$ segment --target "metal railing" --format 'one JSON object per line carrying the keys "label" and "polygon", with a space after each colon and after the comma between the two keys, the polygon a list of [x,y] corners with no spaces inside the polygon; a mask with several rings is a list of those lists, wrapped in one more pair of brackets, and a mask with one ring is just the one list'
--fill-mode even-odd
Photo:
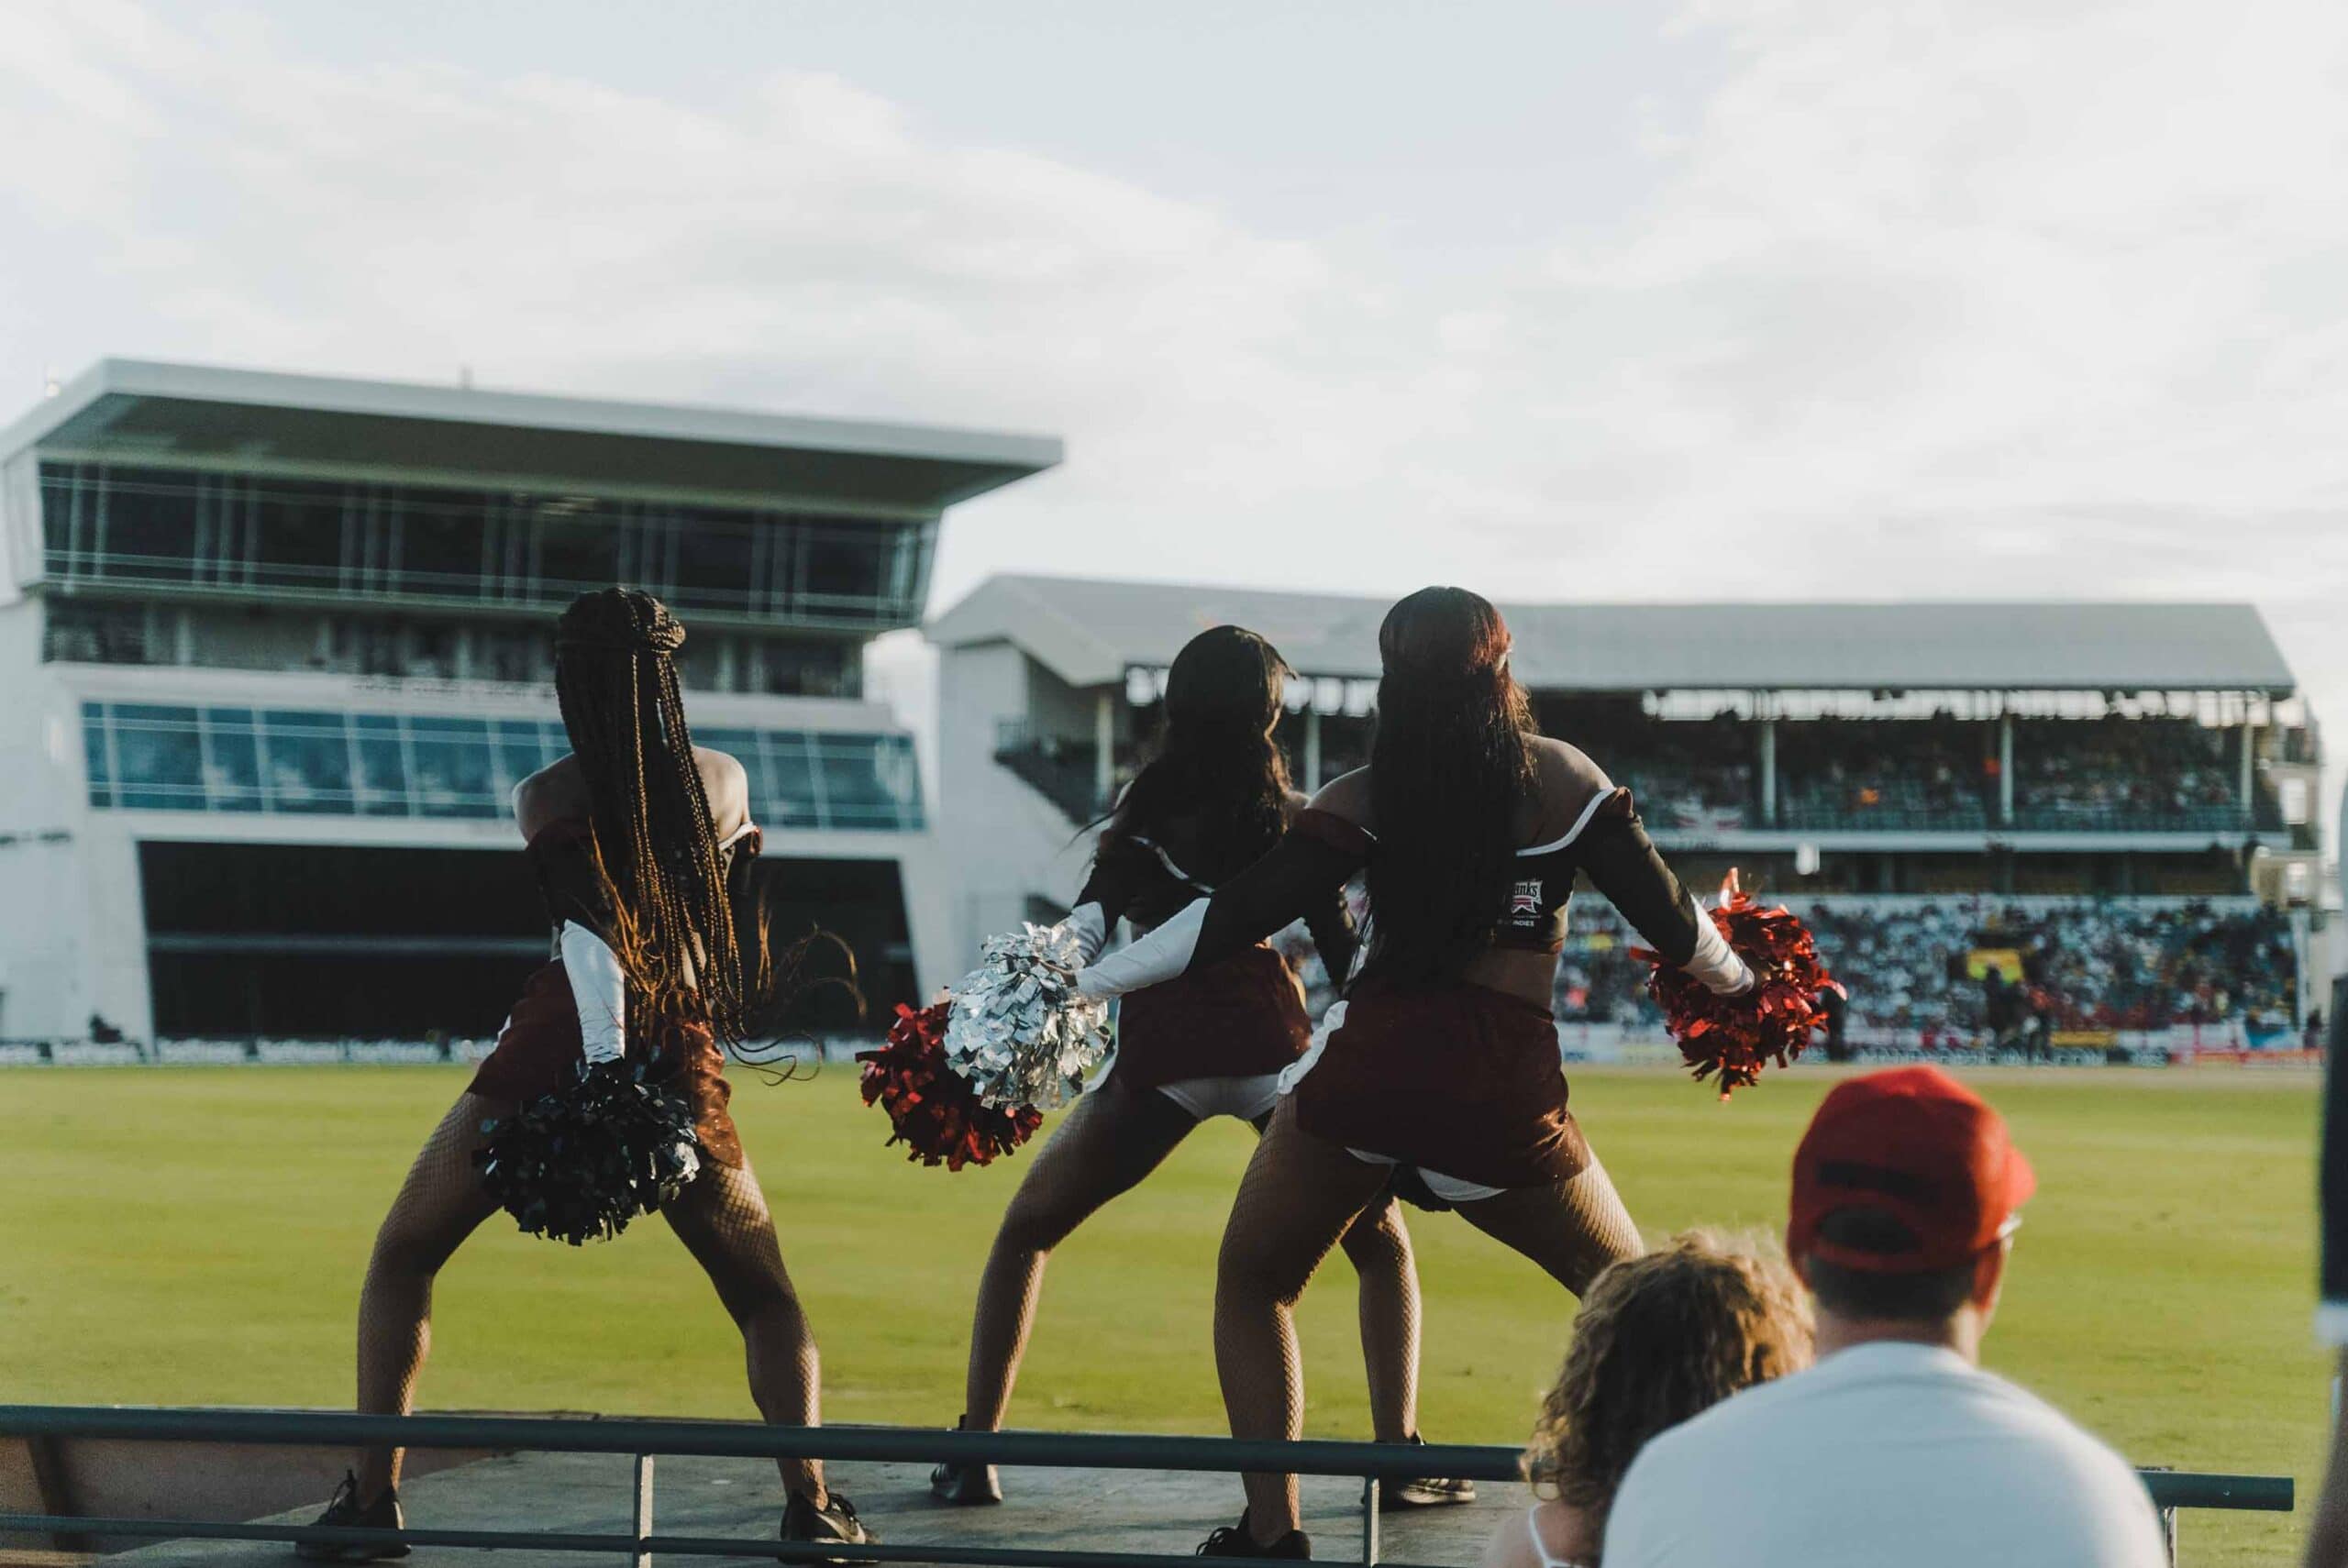
{"label": "metal railing", "polygon": [[[1379,1562],[1378,1481],[1433,1474],[1479,1481],[1517,1480],[1519,1450],[1495,1446],[1388,1444],[1322,1441],[1285,1442],[1160,1435],[968,1431],[855,1426],[802,1427],[738,1422],[502,1416],[385,1416],[357,1413],[94,1407],[0,1406],[0,1436],[360,1447],[365,1445],[626,1454],[635,1459],[632,1529],[625,1535],[528,1530],[379,1529],[0,1512],[0,1531],[366,1545],[402,1540],[412,1545],[577,1551],[626,1556],[637,1568],[650,1568],[656,1554],[686,1557],[758,1556],[790,1562],[838,1562],[971,1565],[975,1568],[1171,1568],[1194,1560],[1188,1556],[926,1543],[897,1546],[778,1542],[774,1540],[661,1535],[654,1526],[656,1455],[926,1463],[953,1461],[1055,1468],[1288,1473],[1362,1479],[1362,1563]],[[2295,1499],[2291,1478],[2151,1470],[2141,1472],[2176,1559],[2176,1512],[2187,1508],[2291,1511]]]}

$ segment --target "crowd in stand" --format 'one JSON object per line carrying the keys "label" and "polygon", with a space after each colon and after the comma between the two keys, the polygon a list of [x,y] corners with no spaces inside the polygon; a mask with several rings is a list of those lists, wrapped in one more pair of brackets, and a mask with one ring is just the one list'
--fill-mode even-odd
{"label": "crowd in stand", "polygon": [[1996,764],[1984,726],[1943,715],[1922,722],[1879,722],[1826,719],[1780,726],[1778,750],[1787,824],[1866,827],[1876,818],[1888,827],[1915,826],[1919,817],[1950,829],[1985,825],[1996,796]]}
{"label": "crowd in stand", "polygon": [[2114,716],[2090,723],[2066,723],[2060,744],[2035,744],[2037,725],[2026,726],[2017,739],[2016,809],[2023,818],[2093,821],[2166,818],[2194,821],[2223,816],[2239,807],[2239,767],[2228,767],[2221,733],[2186,718],[2125,719]]}
{"label": "crowd in stand", "polygon": [[[1979,830],[1999,820],[2000,765],[1994,725],[1943,714],[1926,720],[1782,720],[1778,726],[1778,825],[1789,827]],[[2015,810],[2019,825],[2050,827],[2230,826],[2240,807],[2239,762],[2229,756],[2230,735],[2191,719],[2110,717],[2097,721],[2023,721],[2015,741]],[[1708,721],[1604,725],[1585,738],[1574,728],[1560,729],[1601,757],[1619,781],[1632,786],[1651,825],[1688,829],[1760,825],[1755,740],[1751,723],[1724,715]]]}
{"label": "crowd in stand", "polygon": [[[2294,1010],[2297,965],[2286,917],[2272,910],[2221,909],[2204,902],[2072,902],[2023,906],[1968,898],[1919,900],[1911,906],[1815,904],[1798,910],[1817,935],[1822,955],[1850,989],[1849,1023],[1919,1034],[1926,1043],[1978,1041],[2030,1032],[2146,1030],[2182,1024],[2243,1022],[2252,1029],[2289,1027]],[[1578,901],[1557,990],[1558,1017],[1578,1021],[1653,1024],[1656,1015],[1644,990],[1646,966],[1629,955],[1634,939],[1614,911],[1595,897]]]}

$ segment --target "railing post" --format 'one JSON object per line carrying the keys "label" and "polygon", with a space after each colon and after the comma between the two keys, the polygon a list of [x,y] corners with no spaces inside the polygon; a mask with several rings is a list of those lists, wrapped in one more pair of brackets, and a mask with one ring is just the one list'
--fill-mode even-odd
{"label": "railing post", "polygon": [[2160,1509],[2161,1529],[2167,1560],[2173,1568],[2178,1561],[2178,1510],[2173,1507]]}
{"label": "railing post", "polygon": [[1362,1562],[1367,1565],[1377,1564],[1380,1556],[1379,1477],[1373,1474],[1364,1477],[1363,1502],[1363,1549]]}
{"label": "railing post", "polygon": [[634,1456],[635,1478],[633,1518],[633,1533],[637,1545],[632,1559],[632,1568],[652,1568],[652,1555],[642,1544],[653,1534],[655,1468],[654,1455],[640,1453]]}

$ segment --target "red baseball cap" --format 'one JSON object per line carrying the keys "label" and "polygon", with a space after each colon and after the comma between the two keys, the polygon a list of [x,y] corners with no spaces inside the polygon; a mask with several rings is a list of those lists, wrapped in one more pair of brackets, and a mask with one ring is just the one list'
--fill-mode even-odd
{"label": "red baseball cap", "polygon": [[[1955,1078],[1935,1067],[1912,1066],[1845,1079],[1822,1103],[1795,1154],[1787,1250],[1795,1260],[1811,1255],[1850,1270],[1876,1273],[1919,1273],[1958,1267],[2009,1234],[2015,1210],[2035,1192],[2035,1176],[1998,1112]],[[1863,1248],[1824,1241],[1818,1229],[1828,1214],[1861,1209],[1899,1222],[1886,1229],[1900,1239],[1883,1248]]]}

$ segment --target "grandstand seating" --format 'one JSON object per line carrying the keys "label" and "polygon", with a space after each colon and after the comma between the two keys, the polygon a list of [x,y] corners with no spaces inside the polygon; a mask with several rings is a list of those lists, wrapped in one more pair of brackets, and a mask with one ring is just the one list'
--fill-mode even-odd
{"label": "grandstand seating", "polygon": [[[2290,928],[2283,915],[2248,901],[1966,898],[1855,899],[1798,903],[1830,967],[1849,987],[1851,1024],[1925,1037],[1985,1038],[1990,1032],[1986,987],[1973,955],[1987,950],[2018,954],[2023,986],[2016,1020],[2039,1006],[2053,1031],[2138,1031],[2240,1021],[2255,1029],[2289,1027],[2296,979]],[[1635,938],[1602,899],[1578,899],[1556,1001],[1561,1019],[1652,1024],[1657,1017],[1643,988],[1646,966],[1626,955]]]}

